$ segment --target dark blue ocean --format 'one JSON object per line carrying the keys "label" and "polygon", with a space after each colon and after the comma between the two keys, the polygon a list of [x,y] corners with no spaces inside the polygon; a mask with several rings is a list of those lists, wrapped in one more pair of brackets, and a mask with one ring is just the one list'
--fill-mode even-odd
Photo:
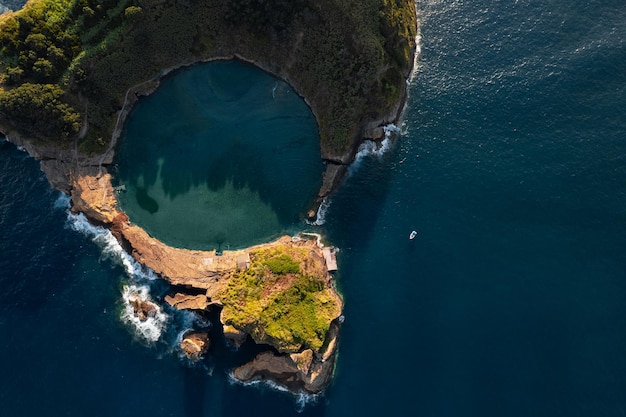
{"label": "dark blue ocean", "polygon": [[[421,48],[399,137],[376,152],[363,150],[341,189],[332,197],[321,230],[340,249],[338,285],[345,298],[345,315],[335,379],[323,395],[305,400],[264,386],[244,386],[230,382],[227,370],[254,352],[248,346],[235,353],[210,326],[213,343],[208,359],[198,366],[189,366],[173,348],[180,330],[205,324],[163,308],[156,321],[136,327],[121,301],[129,289],[148,291],[158,300],[168,287],[133,264],[106,234],[67,214],[67,199],[50,189],[36,162],[7,142],[0,146],[0,416],[412,416],[439,417],[564,416],[597,417],[626,415],[626,3],[622,0],[582,1],[458,1],[420,0]],[[407,238],[412,229],[420,231],[415,241]]]}

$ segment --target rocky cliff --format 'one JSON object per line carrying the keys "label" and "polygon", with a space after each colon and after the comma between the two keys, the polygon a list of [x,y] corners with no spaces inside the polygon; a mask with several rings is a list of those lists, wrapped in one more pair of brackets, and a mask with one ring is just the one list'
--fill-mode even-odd
{"label": "rocky cliff", "polygon": [[[236,371],[234,375],[244,380],[268,378],[289,388],[318,392],[325,387],[331,376],[343,303],[334,288],[334,284],[326,266],[322,250],[315,241],[285,236],[275,241],[241,250],[223,252],[191,250],[170,247],[150,236],[142,229],[130,223],[126,215],[117,209],[117,202],[109,174],[91,175],[80,172],[74,176],[72,186],[72,211],[83,213],[92,221],[109,229],[136,260],[152,270],[178,289],[164,300],[177,309],[205,310],[213,306],[222,308],[221,319],[226,336],[241,344],[248,334],[256,343],[272,345],[281,354],[267,353]],[[184,348],[188,357],[196,361],[205,350],[197,338],[184,341]],[[138,303],[132,307],[139,316],[146,316],[150,313],[143,304]],[[292,293],[298,297],[289,298]]]}
{"label": "rocky cliff", "polygon": [[[179,2],[172,0],[153,2],[141,0],[103,3],[93,0],[77,3],[65,1],[67,9],[60,8],[53,0],[31,0],[23,10],[0,18],[0,129],[14,141],[22,142],[18,136],[34,138],[38,145],[30,153],[44,161],[42,167],[55,187],[67,191],[76,164],[84,168],[112,162],[115,142],[127,113],[138,95],[153,90],[161,77],[175,68],[207,60],[239,58],[250,62],[288,82],[308,103],[318,122],[321,156],[328,164],[319,195],[321,199],[337,187],[360,142],[365,138],[381,139],[383,125],[397,121],[406,99],[406,79],[412,70],[417,30],[415,3],[411,0],[333,0],[285,2],[280,0],[216,0]],[[49,138],[50,128],[71,121],[72,126],[64,139]],[[35,86],[51,86],[47,97],[32,96]],[[23,102],[31,102],[51,113],[22,110]],[[38,35],[40,45],[32,41],[19,27],[32,24],[31,35]],[[47,27],[45,18],[54,13],[56,24]],[[43,63],[51,67],[47,72],[41,69]],[[90,36],[77,36],[82,29]]]}

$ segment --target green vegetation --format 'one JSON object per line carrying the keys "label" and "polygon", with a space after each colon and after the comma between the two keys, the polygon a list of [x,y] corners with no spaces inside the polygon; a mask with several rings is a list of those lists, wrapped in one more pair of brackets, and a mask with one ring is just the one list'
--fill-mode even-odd
{"label": "green vegetation", "polygon": [[81,125],[81,116],[69,105],[63,102],[64,91],[58,85],[46,84],[35,84],[25,83],[0,95],[0,109],[16,126],[20,126],[23,133],[30,136],[36,136],[56,138],[69,138],[77,134]]}
{"label": "green vegetation", "polygon": [[227,288],[220,296],[223,305],[222,318],[224,322],[248,333],[259,343],[269,343],[286,352],[296,352],[303,348],[310,348],[318,352],[322,347],[331,322],[341,313],[341,302],[332,290],[326,287],[323,274],[323,261],[310,254],[308,249],[282,246],[273,248],[259,250],[251,254],[251,264],[248,270],[239,270],[231,275]]}
{"label": "green vegetation", "polygon": [[269,269],[271,273],[280,275],[281,274],[286,274],[290,273],[295,274],[300,271],[299,263],[295,260],[285,253],[274,253],[264,258],[261,263]]}
{"label": "green vegetation", "polygon": [[[12,99],[0,100],[0,124],[11,126],[21,133],[38,138],[70,138],[79,132],[74,125],[75,115],[82,114],[89,122],[89,129],[79,143],[84,152],[101,152],[112,134],[118,112],[130,87],[152,78],[165,69],[222,56],[239,55],[254,61],[288,79],[309,102],[318,119],[323,153],[327,157],[342,155],[352,146],[363,122],[377,119],[389,113],[405,89],[404,79],[410,66],[415,34],[415,4],[411,0],[187,0],[31,0],[23,10],[0,16],[0,98],[14,90]],[[15,118],[17,96],[25,94],[24,102],[32,101],[33,87],[18,88],[26,84],[54,85],[55,99],[43,107],[48,110],[38,115],[48,120],[35,124],[35,116]],[[59,87],[64,95],[56,94]]]}

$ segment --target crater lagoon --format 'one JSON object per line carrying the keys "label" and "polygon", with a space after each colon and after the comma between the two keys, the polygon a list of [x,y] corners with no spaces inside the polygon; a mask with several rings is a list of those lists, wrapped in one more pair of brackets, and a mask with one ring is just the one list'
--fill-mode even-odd
{"label": "crater lagoon", "polygon": [[310,208],[320,187],[323,164],[320,158],[319,137],[315,118],[302,98],[286,83],[249,64],[238,61],[214,61],[183,69],[164,79],[161,85],[153,94],[138,101],[129,116],[117,150],[115,174],[117,185],[124,185],[125,191],[118,193],[120,205],[132,221],[168,245],[193,249],[234,249],[256,244],[302,228],[304,213]]}

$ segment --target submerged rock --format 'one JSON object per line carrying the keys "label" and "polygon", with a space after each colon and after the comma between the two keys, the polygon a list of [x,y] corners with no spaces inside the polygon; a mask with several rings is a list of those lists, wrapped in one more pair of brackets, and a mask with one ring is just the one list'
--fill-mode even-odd
{"label": "submerged rock", "polygon": [[180,344],[182,350],[186,357],[193,361],[197,361],[201,359],[203,355],[207,352],[210,346],[210,342],[209,337],[207,333],[199,332],[193,332],[191,331],[184,334]]}

